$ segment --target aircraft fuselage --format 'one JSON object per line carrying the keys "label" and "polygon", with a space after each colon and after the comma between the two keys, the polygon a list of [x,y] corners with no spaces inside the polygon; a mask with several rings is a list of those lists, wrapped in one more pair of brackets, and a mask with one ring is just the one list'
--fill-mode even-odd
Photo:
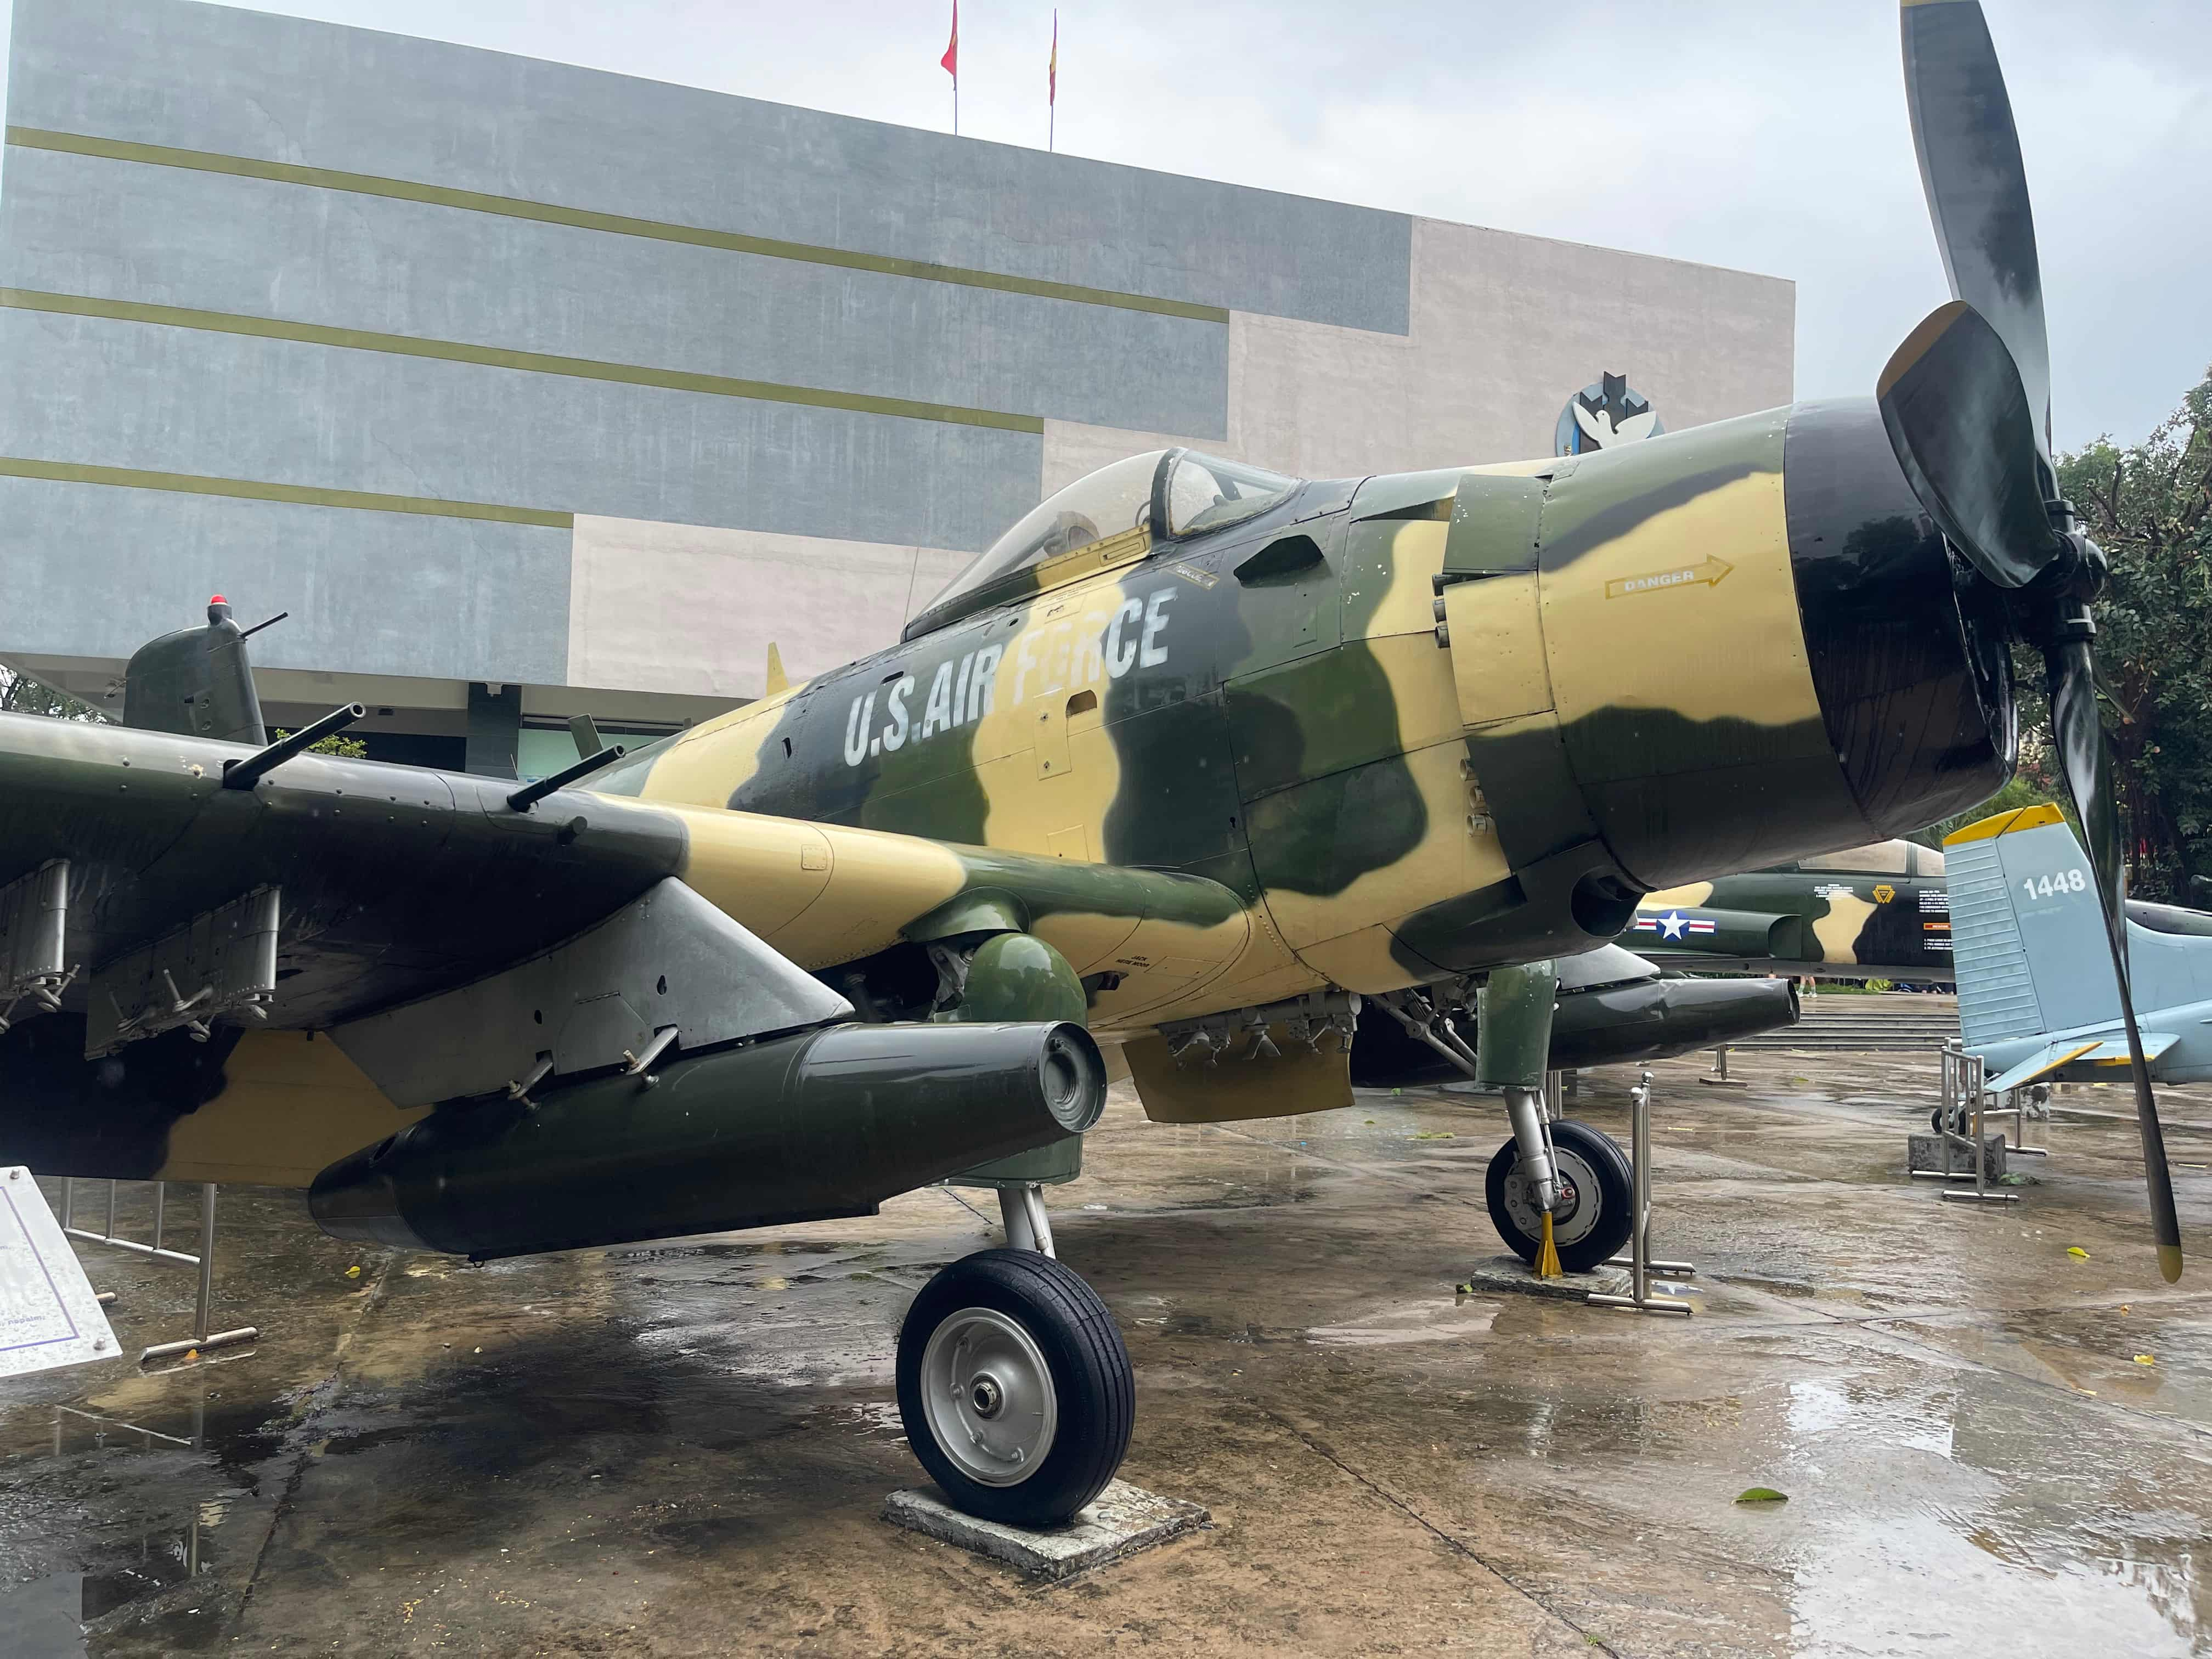
{"label": "aircraft fuselage", "polygon": [[1266,513],[1212,534],[1102,547],[1094,568],[981,608],[640,754],[593,787],[657,800],[840,823],[1080,861],[1188,872],[1235,892],[1258,921],[1242,957],[1163,1002],[1159,986],[1095,988],[1098,1023],[1264,1003],[1326,985],[1370,993],[1589,946],[1618,933],[1647,890],[1875,840],[1956,811],[1997,787],[2012,760],[2002,674],[1956,605],[1943,545],[1916,507],[1869,403],[1777,410],[1588,456],[1304,484]]}

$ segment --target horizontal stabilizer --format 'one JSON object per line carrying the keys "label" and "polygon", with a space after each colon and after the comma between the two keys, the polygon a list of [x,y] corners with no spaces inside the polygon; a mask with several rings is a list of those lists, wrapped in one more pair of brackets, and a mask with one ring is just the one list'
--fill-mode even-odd
{"label": "horizontal stabilizer", "polygon": [[[2069,1065],[2104,1065],[2124,1068],[2130,1060],[2124,1036],[2101,1040],[2075,1038],[2054,1042],[1985,1084],[1989,1091],[2000,1092],[2025,1085],[2048,1073]],[[2141,1034],[2146,1061],[2153,1063],[2153,1073],[2156,1074],[2155,1060],[2179,1041],[2177,1034],[2145,1031]]]}

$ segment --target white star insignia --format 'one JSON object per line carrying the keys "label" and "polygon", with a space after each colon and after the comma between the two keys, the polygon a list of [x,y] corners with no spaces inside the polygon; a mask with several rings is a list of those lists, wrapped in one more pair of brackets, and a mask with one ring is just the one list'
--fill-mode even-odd
{"label": "white star insignia", "polygon": [[1668,939],[1680,939],[1684,937],[1686,924],[1685,919],[1679,911],[1673,911],[1658,919],[1662,938]]}

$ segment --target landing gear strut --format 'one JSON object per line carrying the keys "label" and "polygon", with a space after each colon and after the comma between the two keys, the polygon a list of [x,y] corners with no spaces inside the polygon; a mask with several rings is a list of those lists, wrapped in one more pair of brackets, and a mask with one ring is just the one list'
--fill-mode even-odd
{"label": "landing gear strut", "polygon": [[1000,1184],[998,1191],[1008,1249],[1033,1251],[1049,1258],[1057,1255],[1050,1224],[1042,1200],[1042,1187],[1036,1182]]}
{"label": "landing gear strut", "polygon": [[[1609,1137],[1582,1122],[1565,1119],[1549,1126],[1557,1197],[1552,1209],[1554,1244],[1564,1272],[1589,1271],[1613,1257],[1628,1239],[1633,1224],[1632,1169],[1623,1150]],[[1491,1162],[1485,1187],[1489,1212],[1500,1237],[1522,1259],[1534,1263],[1540,1245],[1541,1207],[1517,1139],[1506,1141]]]}
{"label": "landing gear strut", "polygon": [[[1633,1225],[1632,1170],[1623,1150],[1607,1136],[1575,1121],[1547,1121],[1545,1091],[1558,979],[1550,963],[1496,969],[1476,1000],[1477,1041],[1470,1049],[1441,996],[1412,990],[1385,994],[1375,999],[1415,1037],[1460,1067],[1480,1086],[1498,1091],[1515,1134],[1490,1163],[1486,1182],[1487,1206],[1501,1238],[1540,1274],[1585,1271],[1610,1259],[1629,1238]],[[1553,1269],[1543,1249],[1547,1216],[1558,1265]]]}

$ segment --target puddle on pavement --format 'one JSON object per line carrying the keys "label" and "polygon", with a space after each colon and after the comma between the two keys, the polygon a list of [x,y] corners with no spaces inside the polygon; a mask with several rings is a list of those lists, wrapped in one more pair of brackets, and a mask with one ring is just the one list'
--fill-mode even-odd
{"label": "puddle on pavement", "polygon": [[2052,1383],[2086,1396],[2212,1429],[2212,1331],[2189,1310],[2148,1303],[1997,1314],[1990,1324],[1978,1320],[1956,1322],[1899,1321],[1885,1327],[1936,1349],[2035,1381]]}
{"label": "puddle on pavement", "polygon": [[[1573,1542],[1542,1531],[1545,1516],[1586,1528],[1595,1505],[1626,1536],[1676,1536],[1683,1559],[1727,1561],[1733,1574],[1774,1573],[1790,1615],[1790,1652],[1824,1659],[1936,1659],[1968,1652],[2036,1659],[2212,1654],[2212,1450],[2186,1431],[1972,1365],[1875,1350],[1814,1332],[1593,1353],[1588,1334],[1569,1346],[1514,1334],[1522,1358],[1449,1393],[1464,1478],[1494,1497],[1510,1490],[1524,1521],[1525,1569],[1540,1573]],[[1368,1420],[1401,1447],[1434,1418],[1411,1411],[1404,1371],[1332,1377],[1334,1420]],[[1787,1505],[1737,1507],[1735,1494],[1756,1484],[1789,1493]],[[1506,1353],[1503,1316],[1489,1352]]]}
{"label": "puddle on pavement", "polygon": [[[36,1450],[15,1450],[3,1464],[9,1500],[0,1540],[0,1644],[9,1659],[78,1659],[102,1620],[221,1569],[232,1552],[224,1523],[253,1486],[232,1484],[234,1473],[276,1445],[258,1421],[241,1431],[240,1413],[211,1414],[203,1401],[187,1412],[145,1413],[141,1421],[73,1406],[28,1406],[6,1414],[10,1430],[42,1429]],[[57,1554],[69,1564],[53,1571]]]}
{"label": "puddle on pavement", "polygon": [[1309,1328],[1304,1334],[1309,1341],[1323,1346],[1379,1347],[1411,1344],[1457,1341],[1488,1334],[1501,1308],[1497,1302],[1454,1297],[1450,1299],[1413,1303],[1379,1309],[1357,1323]]}
{"label": "puddle on pavement", "polygon": [[854,1401],[845,1408],[848,1421],[858,1429],[904,1438],[904,1424],[895,1400]]}
{"label": "puddle on pavement", "polygon": [[[1778,1534],[1791,1575],[1794,1646],[1805,1655],[1951,1655],[1983,1640],[2022,1659],[2072,1659],[2083,1654],[2180,1655],[2212,1650],[2212,1540],[2203,1454],[2178,1436],[2144,1437],[2007,1376],[1964,1369],[1944,1379],[1923,1365],[1899,1365],[1790,1383],[1760,1479],[1791,1493],[1787,1509],[1730,1517],[1741,1527]],[[1755,1458],[1760,1425],[1771,1413],[1747,1413],[1745,1453]]]}

